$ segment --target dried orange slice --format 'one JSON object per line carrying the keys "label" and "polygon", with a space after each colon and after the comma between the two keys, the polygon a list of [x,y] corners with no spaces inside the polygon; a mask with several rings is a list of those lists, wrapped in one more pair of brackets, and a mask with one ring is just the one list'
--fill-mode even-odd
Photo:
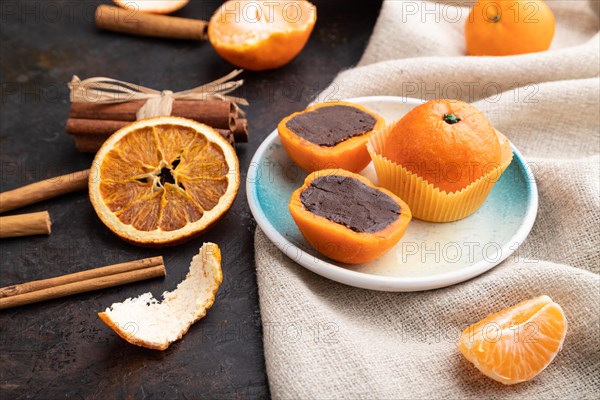
{"label": "dried orange slice", "polygon": [[112,0],[115,4],[123,8],[142,12],[158,14],[167,14],[172,13],[182,8],[189,3],[189,0]]}
{"label": "dried orange slice", "polygon": [[250,70],[257,71],[278,68],[288,63],[302,50],[309,38],[316,21],[316,7],[308,1],[300,0],[286,0],[278,2],[270,1],[249,1],[231,0],[224,3],[213,15],[210,21],[208,31],[209,40],[219,55],[236,66]]}
{"label": "dried orange slice", "polygon": [[104,224],[121,238],[138,245],[153,246],[173,245],[200,234],[220,218],[231,206],[236,196],[240,182],[239,163],[234,149],[213,129],[201,123],[179,117],[156,117],[135,122],[120,129],[107,139],[97,153],[92,165],[89,186],[90,199],[97,214]]}
{"label": "dried orange slice", "polygon": [[462,354],[480,370],[485,375],[503,384],[510,385],[530,380],[546,368],[556,356],[561,348],[566,335],[567,327],[567,321],[562,308],[549,297],[545,295],[522,302],[512,307],[491,315],[469,327],[463,332],[459,340],[458,346]]}

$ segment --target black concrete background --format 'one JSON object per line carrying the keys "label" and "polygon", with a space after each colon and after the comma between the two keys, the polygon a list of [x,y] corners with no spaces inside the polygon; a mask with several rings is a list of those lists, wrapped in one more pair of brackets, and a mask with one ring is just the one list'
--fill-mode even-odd
{"label": "black concrete background", "polygon": [[[7,310],[0,311],[0,399],[109,398],[269,398],[262,344],[262,335],[254,264],[253,235],[255,227],[242,185],[233,207],[217,225],[198,239],[179,247],[163,249],[143,249],[125,243],[104,227],[95,214],[84,191],[16,210],[10,214],[48,210],[53,220],[52,236],[6,239],[0,242],[0,287],[156,255],[164,255],[168,277]],[[3,192],[37,180],[87,168],[93,157],[76,152],[72,137],[63,132],[69,108],[66,84],[74,73],[81,77],[107,76],[159,89],[183,90],[216,79],[234,68],[218,57],[209,44],[135,37],[99,31],[94,28],[93,15],[98,0],[2,0],[0,18],[0,184]],[[326,89],[338,71],[353,66],[363,52],[380,8],[380,1],[317,0],[318,22],[305,50],[291,64],[274,71],[242,74],[246,82],[240,93],[252,103],[247,109],[251,133],[250,143],[236,146],[244,179],[254,151],[282,117],[303,108],[318,93]],[[143,349],[124,342],[95,315],[112,303],[149,291],[156,296],[173,289],[184,277],[190,261],[203,241],[214,241],[222,248],[224,279],[215,304],[206,317],[192,327],[186,337],[163,352]],[[221,2],[194,0],[175,16],[208,19]]]}

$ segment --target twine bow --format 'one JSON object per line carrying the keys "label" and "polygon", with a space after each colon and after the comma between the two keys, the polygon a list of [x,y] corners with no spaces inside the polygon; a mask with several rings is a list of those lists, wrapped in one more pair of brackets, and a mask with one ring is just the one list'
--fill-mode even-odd
{"label": "twine bow", "polygon": [[227,95],[241,86],[244,80],[231,81],[244,70],[239,69],[233,71],[225,76],[214,81],[194,88],[178,92],[167,90],[161,91],[110,78],[102,77],[89,78],[82,81],[75,75],[69,84],[71,102],[89,102],[109,104],[127,102],[137,100],[146,100],[145,104],[137,111],[136,118],[140,119],[158,116],[166,116],[171,115],[174,100],[199,100],[203,101],[215,99],[234,102],[240,105],[249,105],[244,98]]}

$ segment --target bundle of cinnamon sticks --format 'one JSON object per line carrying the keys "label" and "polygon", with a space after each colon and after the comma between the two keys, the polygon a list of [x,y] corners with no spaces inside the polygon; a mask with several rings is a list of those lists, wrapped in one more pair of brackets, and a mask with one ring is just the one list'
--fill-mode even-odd
{"label": "bundle of cinnamon sticks", "polygon": [[[136,120],[136,112],[146,103],[142,100],[121,103],[103,104],[89,102],[78,102],[72,103],[66,127],[67,133],[74,135],[76,147],[80,152],[96,152],[107,138],[120,128]],[[236,104],[230,101],[212,100],[201,101],[197,100],[174,100],[171,115],[192,119],[212,127],[220,133],[230,144],[248,142],[248,127],[247,120],[239,115],[239,110]]]}

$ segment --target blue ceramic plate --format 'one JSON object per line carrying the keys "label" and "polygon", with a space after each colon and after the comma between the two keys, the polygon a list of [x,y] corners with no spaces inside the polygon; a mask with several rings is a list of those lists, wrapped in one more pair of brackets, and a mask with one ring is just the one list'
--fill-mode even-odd
{"label": "blue ceramic plate", "polygon": [[[302,236],[288,210],[288,203],[292,192],[303,184],[306,174],[290,160],[280,142],[276,130],[269,135],[256,152],[250,166],[247,181],[247,196],[254,218],[270,240],[285,254],[296,262],[317,274],[341,283],[367,289],[386,291],[417,291],[444,287],[470,279],[489,270],[514,253],[530,232],[537,213],[538,199],[536,183],[530,170],[517,149],[513,145],[514,155],[512,163],[497,182],[483,206],[472,216],[452,223],[430,223],[412,219],[405,235],[397,246],[380,258],[370,263],[358,265],[345,265],[329,259],[314,250]],[[349,99],[348,101],[362,104],[380,114],[389,122],[399,119],[414,106],[421,104],[420,100],[406,98],[381,96]],[[377,183],[376,173],[371,165],[360,173]]]}

